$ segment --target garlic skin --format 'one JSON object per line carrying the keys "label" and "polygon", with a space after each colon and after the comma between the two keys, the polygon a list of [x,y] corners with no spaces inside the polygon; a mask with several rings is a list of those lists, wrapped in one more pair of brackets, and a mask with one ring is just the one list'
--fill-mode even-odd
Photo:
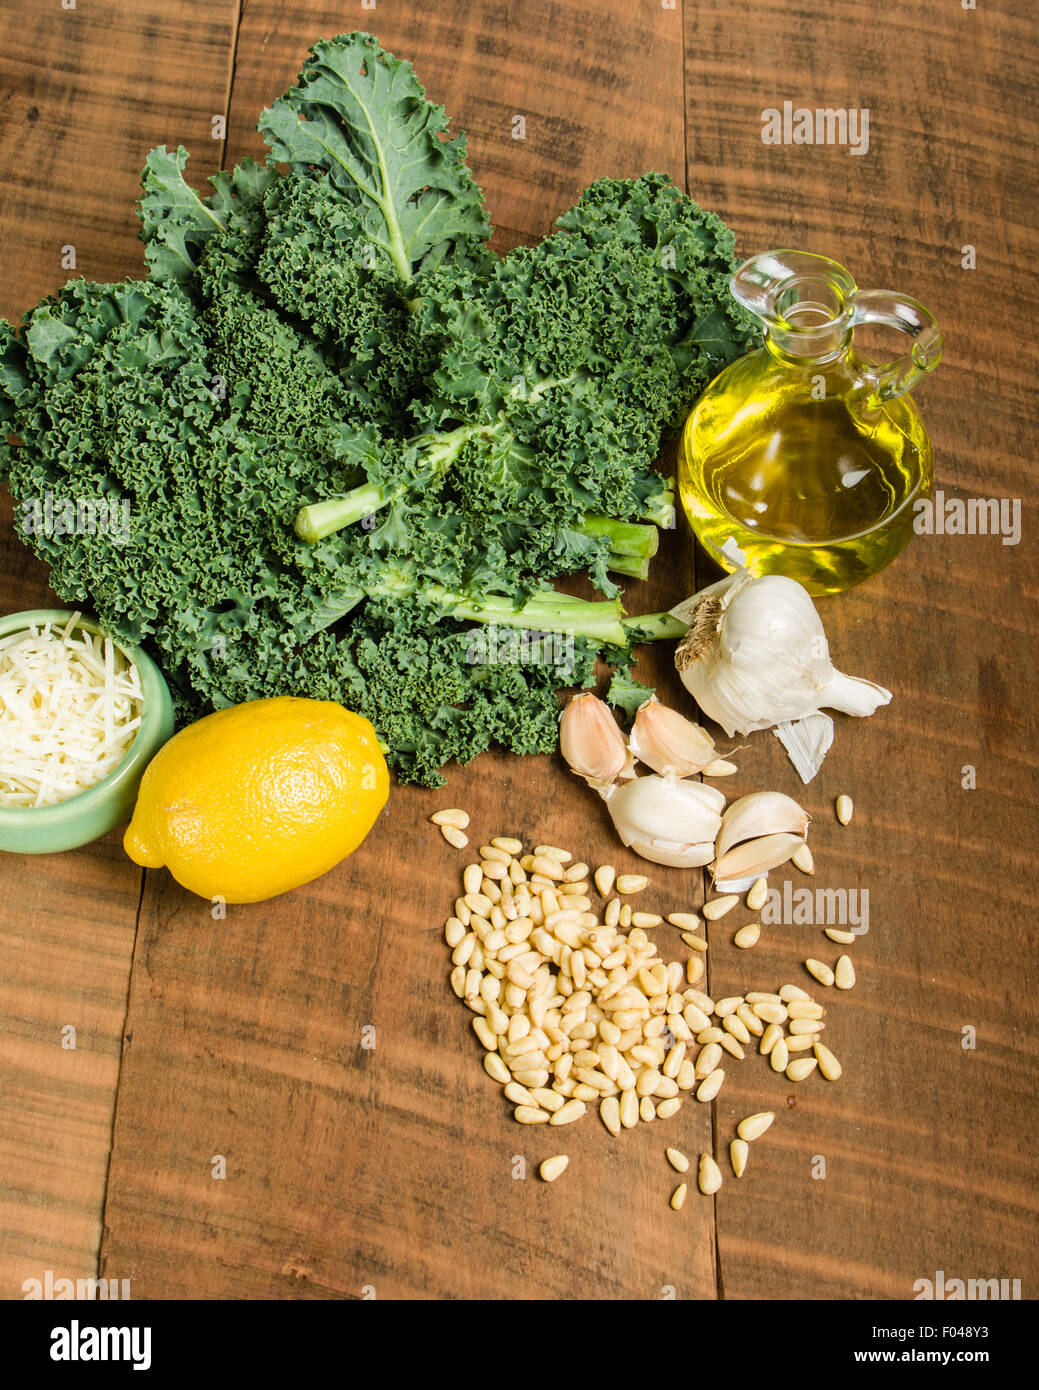
{"label": "garlic skin", "polygon": [[601,793],[611,787],[618,777],[632,777],[634,773],[631,756],[623,735],[607,705],[590,692],[583,692],[573,697],[560,715],[560,747],[563,757],[574,772]]}
{"label": "garlic skin", "polygon": [[649,861],[675,867],[697,867],[710,863],[715,857],[715,839],[721,828],[721,812],[724,807],[724,795],[716,789],[698,782],[690,782],[653,774],[630,781],[615,789],[607,798],[607,807],[621,841]]}
{"label": "garlic skin", "polygon": [[714,741],[704,730],[677,711],[664,706],[655,695],[639,706],[629,738],[629,747],[634,757],[656,772],[682,778],[701,772],[719,759]]}
{"label": "garlic skin", "polygon": [[768,728],[818,713],[824,707],[859,716],[869,715],[892,698],[889,691],[869,681],[845,676],[833,667],[821,619],[807,591],[795,581],[779,574],[756,577],[744,568],[706,588],[670,611],[690,626],[676,649],[676,669],[698,706],[731,736]]}

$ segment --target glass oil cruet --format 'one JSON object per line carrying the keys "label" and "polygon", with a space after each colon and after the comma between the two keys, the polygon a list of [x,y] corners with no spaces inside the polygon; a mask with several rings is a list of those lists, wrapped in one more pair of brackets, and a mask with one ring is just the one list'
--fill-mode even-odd
{"label": "glass oil cruet", "polygon": [[[912,538],[916,500],[928,498],[932,482],[931,445],[920,414],[908,391],[941,360],[942,336],[932,315],[916,300],[887,291],[860,291],[848,270],[824,256],[781,249],[755,256],[740,266],[731,279],[732,295],[763,324],[764,345],[725,368],[706,389],[684,427],[679,460],[679,490],[684,509],[701,544],[727,571],[746,564],[755,574],[780,573],[800,581],[813,595],[835,592],[855,585],[887,565]],[[857,325],[881,325],[905,333],[913,340],[904,356],[879,366],[853,348]]]}

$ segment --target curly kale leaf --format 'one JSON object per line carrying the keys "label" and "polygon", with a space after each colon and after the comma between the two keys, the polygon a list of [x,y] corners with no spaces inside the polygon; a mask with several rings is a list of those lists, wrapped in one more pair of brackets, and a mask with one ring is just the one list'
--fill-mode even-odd
{"label": "curly kale leaf", "polygon": [[226,232],[238,217],[246,216],[260,204],[264,191],[277,176],[275,171],[248,158],[230,174],[221,170],[209,179],[214,191],[204,199],[184,179],[183,172],[189,156],[182,145],[171,155],[163,145],[150,151],[142,175],[142,196],[137,207],[150,279],[189,284],[193,278],[201,249],[213,234]]}
{"label": "curly kale leaf", "polygon": [[260,116],[259,128],[276,160],[289,162],[296,169],[318,169],[327,175],[343,199],[355,207],[364,237],[389,259],[401,281],[408,282],[422,265],[431,266],[450,257],[456,247],[482,241],[491,232],[483,211],[482,196],[465,163],[465,137],[443,140],[448,124],[443,108],[428,101],[409,63],[392,57],[370,34],[351,33],[315,45],[304,65],[297,84]]}
{"label": "curly kale leaf", "polygon": [[654,688],[643,684],[633,678],[628,668],[621,668],[615,672],[608,689],[606,698],[609,703],[622,710],[628,721],[633,720],[638,708],[655,693]]}

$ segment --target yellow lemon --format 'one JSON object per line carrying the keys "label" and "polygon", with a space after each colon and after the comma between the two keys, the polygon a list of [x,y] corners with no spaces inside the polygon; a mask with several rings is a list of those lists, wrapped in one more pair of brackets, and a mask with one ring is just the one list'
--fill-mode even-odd
{"label": "yellow lemon", "polygon": [[165,744],[146,769],[123,847],[134,862],[149,867],[166,866],[178,883],[205,898],[220,897],[230,903],[254,902],[281,894],[321,876],[360,845],[389,797],[389,773],[370,722],[335,703],[289,697],[253,701],[218,711],[183,729]]}

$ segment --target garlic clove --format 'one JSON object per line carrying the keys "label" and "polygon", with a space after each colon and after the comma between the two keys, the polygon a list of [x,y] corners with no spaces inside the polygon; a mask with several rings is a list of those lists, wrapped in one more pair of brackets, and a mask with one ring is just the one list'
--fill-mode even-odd
{"label": "garlic clove", "polygon": [[802,835],[787,833],[774,833],[755,839],[743,841],[719,856],[712,868],[716,885],[719,880],[744,879],[751,876],[757,877],[790,860],[797,851],[806,845]]}
{"label": "garlic clove", "polygon": [[671,772],[675,777],[683,778],[699,772],[718,759],[713,740],[704,730],[680,713],[663,704],[653,695],[637,711],[629,740],[629,747],[635,757],[658,773]]}
{"label": "garlic clove", "polygon": [[673,867],[684,868],[701,867],[710,863],[714,856],[715,848],[713,842],[681,845],[676,843],[653,840],[654,841],[632,841],[629,846],[633,851],[651,862]]}
{"label": "garlic clove", "polygon": [[590,692],[583,692],[572,698],[560,715],[560,749],[564,758],[573,771],[599,792],[612,785],[619,777],[634,776],[631,757],[623,735],[607,705]]}
{"label": "garlic clove", "polygon": [[808,814],[790,797],[778,792],[760,792],[747,795],[733,802],[725,811],[720,832],[717,837],[717,847],[719,859],[740,842],[783,833],[794,834],[804,841],[810,820]]}
{"label": "garlic clove", "polygon": [[717,759],[701,769],[702,775],[710,777],[720,777],[734,775],[738,770],[737,765],[725,759]]}
{"label": "garlic clove", "polygon": [[677,853],[691,846],[713,845],[722,823],[721,811],[724,806],[724,796],[714,788],[702,784],[653,775],[629,781],[613,789],[607,800],[607,807],[622,842],[632,847],[635,843],[672,847]]}

